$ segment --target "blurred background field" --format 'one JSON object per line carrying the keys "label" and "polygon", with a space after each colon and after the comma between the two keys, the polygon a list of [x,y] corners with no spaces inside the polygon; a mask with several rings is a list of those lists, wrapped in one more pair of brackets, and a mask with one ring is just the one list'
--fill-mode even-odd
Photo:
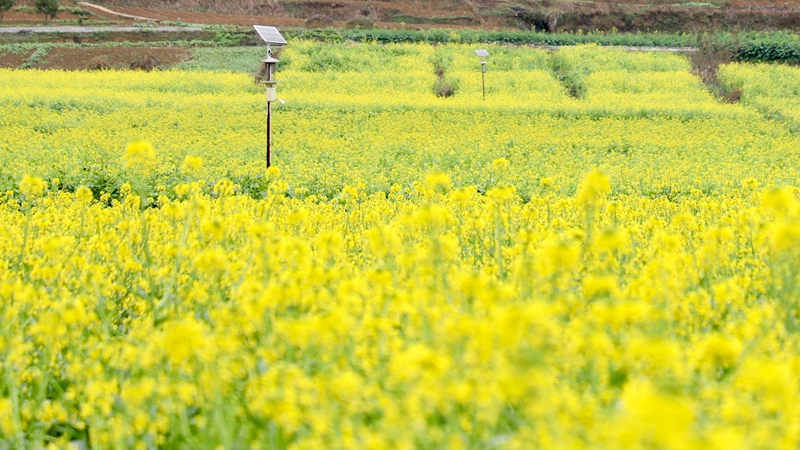
{"label": "blurred background field", "polygon": [[[405,187],[425,173],[444,170],[458,186],[474,185],[485,191],[495,180],[482,169],[499,156],[512,162],[506,180],[515,184],[525,198],[537,192],[540,177],[554,177],[565,192],[574,191],[576,180],[591,167],[600,167],[617,180],[616,191],[686,195],[694,189],[724,190],[748,177],[765,184],[795,181],[795,139],[790,105],[780,99],[794,87],[795,68],[737,64],[724,67],[721,77],[724,89],[742,91],[740,103],[731,103],[713,93],[692,73],[690,61],[681,55],[625,51],[592,46],[567,48],[556,52],[490,45],[486,101],[482,100],[479,66],[474,45],[378,44],[326,44],[298,41],[281,53],[279,95],[285,102],[274,107],[274,156],[295,196],[311,193],[333,196],[344,185],[366,182],[367,192],[387,192],[395,183]],[[60,180],[69,190],[81,185],[116,195],[126,176],[118,160],[124,145],[135,139],[148,139],[155,145],[160,163],[148,185],[171,187],[182,182],[177,167],[186,155],[201,156],[206,162],[202,177],[210,186],[226,177],[246,193],[258,197],[265,188],[264,164],[265,128],[263,93],[251,76],[262,54],[255,48],[197,50],[194,58],[180,66],[188,71],[136,72],[40,72],[4,71],[0,102],[4,106],[1,177],[4,190],[13,188],[25,172]],[[452,96],[441,97],[443,84],[452,89]],[[769,89],[751,87],[774,79]],[[716,177],[699,176],[710,170]]]}

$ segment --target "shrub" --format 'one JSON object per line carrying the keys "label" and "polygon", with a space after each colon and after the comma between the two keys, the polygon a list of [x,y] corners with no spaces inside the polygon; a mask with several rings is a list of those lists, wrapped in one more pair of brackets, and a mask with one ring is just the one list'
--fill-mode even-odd
{"label": "shrub", "polygon": [[156,58],[149,55],[144,58],[140,60],[134,61],[130,66],[130,70],[143,70],[147,72],[151,72],[154,69],[160,66],[160,61]]}
{"label": "shrub", "polygon": [[315,15],[306,20],[305,27],[310,29],[321,28],[329,28],[333,26],[333,19],[327,16],[323,15]]}
{"label": "shrub", "polygon": [[101,56],[96,56],[89,61],[86,66],[86,70],[107,70],[111,69],[110,65],[108,64],[107,57]]}
{"label": "shrub", "polygon": [[365,17],[361,17],[350,20],[345,25],[345,29],[357,29],[370,30],[375,28],[375,25],[373,21]]}
{"label": "shrub", "polygon": [[434,92],[437,97],[441,97],[446,98],[450,97],[454,95],[458,89],[458,80],[448,77],[443,74],[439,74],[436,81],[434,85]]}
{"label": "shrub", "polygon": [[0,22],[2,22],[4,17],[4,13],[12,8],[14,4],[14,0],[0,0]]}
{"label": "shrub", "polygon": [[58,0],[36,0],[35,5],[35,10],[45,16],[45,21],[53,20],[57,15],[59,11],[59,7]]}

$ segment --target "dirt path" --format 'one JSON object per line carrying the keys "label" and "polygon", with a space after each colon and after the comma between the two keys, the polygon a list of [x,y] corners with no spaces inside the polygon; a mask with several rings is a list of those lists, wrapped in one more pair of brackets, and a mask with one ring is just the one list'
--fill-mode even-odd
{"label": "dirt path", "polygon": [[143,21],[154,22],[158,20],[156,19],[123,13],[117,12],[109,9],[102,6],[86,2],[78,2],[77,4],[81,7],[92,9],[117,16],[121,18],[130,19],[137,21]]}
{"label": "dirt path", "polygon": [[[256,24],[266,24],[284,27],[302,27],[306,24],[304,19],[268,16],[227,14],[167,9],[151,9],[130,7],[115,6],[103,8],[109,12],[96,10],[105,16],[128,17],[141,17],[160,22],[180,22],[188,24],[195,24],[214,25],[219,24],[245,26],[249,27]],[[343,27],[345,22],[340,22],[337,27]]]}

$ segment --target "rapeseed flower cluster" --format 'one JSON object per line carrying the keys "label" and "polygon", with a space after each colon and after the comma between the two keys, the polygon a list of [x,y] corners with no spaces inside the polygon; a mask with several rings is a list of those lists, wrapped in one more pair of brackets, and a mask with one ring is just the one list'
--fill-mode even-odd
{"label": "rapeseed flower cluster", "polygon": [[[351,448],[467,448],[491,445],[512,448],[753,448],[795,441],[800,413],[792,402],[800,375],[796,297],[800,238],[775,245],[776,227],[800,236],[800,201],[793,190],[731,189],[727,194],[697,195],[683,202],[608,192],[615,181],[591,171],[573,196],[520,198],[511,185],[499,185],[483,196],[473,187],[453,188],[447,174],[435,173],[413,186],[393,188],[389,195],[363,193],[363,187],[344,187],[339,198],[288,198],[277,172],[263,200],[241,194],[224,182],[212,188],[198,181],[180,185],[181,200],[161,199],[158,207],[131,207],[128,200],[99,201],[84,187],[73,193],[51,190],[36,197],[3,196],[0,202],[2,271],[0,277],[1,440],[11,446],[49,445],[56,449],[78,440],[98,447]],[[44,180],[28,177],[19,187],[44,185]],[[507,166],[501,158],[486,170]]]}
{"label": "rapeseed flower cluster", "polygon": [[763,64],[728,64],[720,67],[719,78],[725,88],[731,92],[737,91],[740,103],[754,108],[767,117],[774,118],[786,123],[791,130],[796,131],[800,128],[800,101],[796,98],[800,92],[800,70],[795,67],[781,65]]}
{"label": "rapeseed flower cluster", "polygon": [[[283,169],[289,195],[301,197],[312,194],[332,198],[346,185],[365,184],[365,193],[388,192],[394,184],[408,186],[434,171],[449,173],[455,186],[476,185],[483,193],[496,184],[495,172],[484,169],[500,156],[510,161],[503,180],[514,185],[524,200],[544,192],[540,179],[551,178],[560,196],[573,194],[584,174],[598,168],[614,180],[615,191],[686,198],[695,188],[707,192],[722,191],[749,178],[761,185],[794,183],[798,176],[797,140],[791,131],[746,104],[719,103],[690,72],[687,60],[677,55],[627,52],[593,47],[577,47],[551,53],[546,50],[489,46],[486,101],[482,101],[479,65],[472,46],[337,44],[295,42],[281,53],[279,96],[287,103],[273,108],[273,161]],[[14,189],[25,174],[35,174],[49,182],[56,177],[68,191],[82,185],[115,195],[120,185],[134,183],[120,158],[129,143],[146,139],[157,150],[141,175],[150,186],[163,186],[171,199],[174,187],[191,178],[212,186],[225,177],[256,197],[268,184],[263,171],[265,128],[263,93],[247,74],[165,71],[153,73],[121,72],[79,72],[0,70],[0,126],[0,190]],[[572,98],[552,67],[556,63],[573,71],[586,90],[582,98]],[[435,97],[436,67],[459,83],[454,97]],[[188,156],[201,157],[203,164],[187,173],[181,166]]]}
{"label": "rapeseed flower cluster", "polygon": [[[797,140],[785,121],[769,119],[756,104],[723,105],[701,88],[682,57],[580,47],[553,54],[538,50],[490,47],[487,102],[473,82],[475,59],[470,46],[318,44],[300,41],[284,50],[281,90],[288,106],[276,107],[276,165],[263,169],[263,94],[245,77],[237,74],[143,73],[76,73],[0,71],[0,160],[0,301],[0,448],[461,448],[712,449],[798,447],[800,411],[794,400],[800,379],[798,304],[800,233]],[[431,90],[439,65],[460,84],[454,98],[437,98]],[[555,63],[571,70],[586,89],[582,98],[572,98],[551,69]]]}

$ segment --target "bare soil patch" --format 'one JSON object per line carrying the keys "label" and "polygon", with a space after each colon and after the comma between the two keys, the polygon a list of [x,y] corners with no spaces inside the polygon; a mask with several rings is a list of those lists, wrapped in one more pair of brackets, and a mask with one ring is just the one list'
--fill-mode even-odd
{"label": "bare soil patch", "polygon": [[157,21],[176,22],[180,22],[190,24],[203,24],[207,25],[224,24],[246,26],[251,26],[257,24],[263,24],[266,20],[272,25],[288,27],[302,27],[304,23],[303,19],[266,17],[255,15],[241,15],[164,9],[155,9],[113,6],[108,8],[121,13],[149,18]]}
{"label": "bare soil patch", "polygon": [[158,60],[161,68],[177,65],[191,56],[191,50],[178,47],[136,47],[134,48],[56,48],[50,51],[45,58],[33,65],[34,68],[45,69],[76,70],[94,70],[98,68],[121,69],[129,69],[134,62],[141,61],[150,56]]}
{"label": "bare soil patch", "polygon": [[[306,19],[313,14],[290,13],[298,17],[291,17],[275,15],[261,15],[229,14],[167,9],[153,9],[133,7],[105,6],[116,12],[149,18],[161,22],[180,22],[188,24],[195,24],[214,25],[219,24],[245,26],[260,25],[268,24],[273,26],[284,27],[303,28],[306,24]],[[376,21],[376,25],[381,28],[399,29],[405,27],[411,29],[433,28],[472,28],[462,26],[442,24],[404,24],[397,22],[386,22]],[[376,2],[385,5],[390,5],[394,12],[406,14],[416,14],[416,6],[399,3],[383,2]],[[348,19],[340,19],[334,17],[333,28],[344,28]],[[503,28],[503,23],[485,22],[483,28]]]}
{"label": "bare soil patch", "polygon": [[[390,16],[397,13],[416,14],[427,17],[471,14],[476,12],[471,0],[409,0],[405,1],[323,0],[277,0],[271,1],[235,0],[107,0],[102,3],[107,6],[126,7],[141,9],[161,9],[244,15],[299,18],[306,19],[317,14],[322,14],[337,20],[345,21],[357,17],[367,17],[374,21],[387,21]],[[498,4],[501,0],[488,0]]]}
{"label": "bare soil patch", "polygon": [[751,1],[739,0],[702,2],[665,0],[629,0],[625,2],[596,1],[522,0],[415,0],[397,1],[347,0],[272,0],[268,2],[251,0],[104,0],[104,5],[125,11],[137,12],[143,16],[172,21],[180,20],[187,23],[251,25],[257,23],[273,23],[279,26],[303,26],[303,22],[292,22],[291,19],[307,19],[316,15],[324,15],[334,20],[334,26],[338,27],[350,20],[362,17],[370,19],[380,28],[401,28],[400,22],[405,22],[409,28],[449,27],[494,29],[499,28],[533,28],[550,31],[647,31],[680,32],[709,31],[720,29],[732,31],[755,30],[800,29],[800,0],[761,0]]}
{"label": "bare soil patch", "polygon": [[0,68],[18,68],[30,57],[34,50],[32,50],[17,54],[11,53],[6,53],[0,52]]}
{"label": "bare soil patch", "polygon": [[[107,23],[131,25],[135,21],[115,14],[121,13],[162,22],[178,22],[193,24],[250,26],[256,24],[303,28],[307,19],[316,15],[323,15],[333,19],[333,28],[344,28],[347,22],[356,19],[369,19],[379,28],[398,29],[454,28],[459,29],[535,29],[551,31],[631,31],[696,32],[719,30],[735,31],[800,30],[800,0],[712,0],[708,2],[665,0],[628,0],[623,2],[563,0],[406,0],[376,1],[372,0],[94,0],[98,4],[114,11],[106,12],[84,5],[80,7],[92,13],[82,16],[63,10],[50,25],[81,22],[86,24]],[[31,12],[35,0],[18,0],[15,9],[6,13],[5,25],[37,25],[44,23],[43,16]],[[61,0],[61,6],[74,10],[76,3],[69,0]]]}

